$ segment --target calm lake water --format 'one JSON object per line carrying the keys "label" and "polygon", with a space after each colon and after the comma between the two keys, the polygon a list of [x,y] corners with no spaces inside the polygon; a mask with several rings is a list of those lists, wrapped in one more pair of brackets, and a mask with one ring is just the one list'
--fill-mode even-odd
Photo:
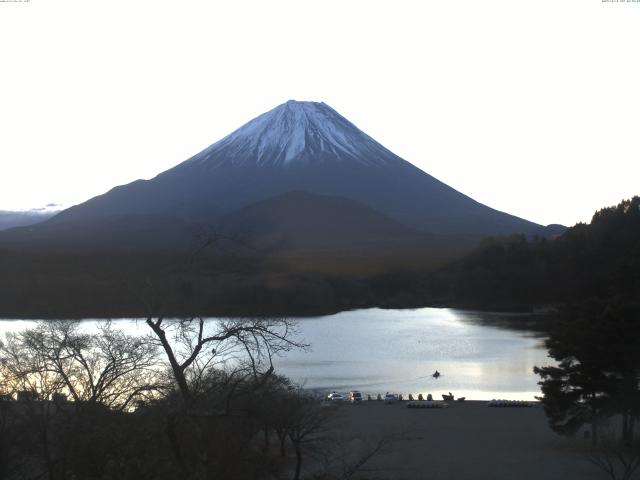
{"label": "calm lake water", "polygon": [[[312,389],[345,392],[352,389],[360,389],[365,395],[389,392],[415,395],[431,393],[437,398],[448,392],[471,399],[485,399],[499,398],[533,400],[540,393],[537,385],[538,377],[533,374],[532,367],[552,364],[543,345],[544,340],[538,333],[521,327],[511,328],[507,325],[522,325],[522,319],[515,315],[463,311],[452,309],[423,308],[412,310],[392,310],[370,309],[346,312],[320,317],[299,319],[299,339],[311,344],[309,351],[292,351],[275,361],[277,371]],[[20,330],[33,325],[34,321],[16,320],[0,320],[0,339],[5,332]],[[133,333],[146,333],[148,327],[141,322],[129,319],[114,320],[114,325]],[[95,325],[95,320],[86,320],[85,328],[90,329]],[[431,375],[436,369],[443,375],[435,380]]]}

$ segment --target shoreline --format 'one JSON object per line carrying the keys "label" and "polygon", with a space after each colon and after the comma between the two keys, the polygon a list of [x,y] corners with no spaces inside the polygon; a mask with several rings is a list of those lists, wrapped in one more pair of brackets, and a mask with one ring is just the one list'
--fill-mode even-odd
{"label": "shoreline", "polygon": [[486,308],[475,307],[463,304],[459,305],[437,304],[398,306],[379,305],[357,306],[352,308],[309,310],[302,310],[282,311],[258,315],[249,311],[242,313],[231,313],[227,311],[198,313],[190,312],[144,315],[138,312],[131,314],[124,313],[115,315],[93,314],[89,313],[85,315],[50,315],[7,313],[0,312],[0,321],[23,320],[35,321],[58,320],[144,320],[149,317],[182,318],[188,317],[217,318],[228,318],[232,317],[243,318],[265,318],[282,317],[306,319],[335,315],[341,313],[371,310],[406,310],[411,311],[425,309],[434,309],[443,310],[450,309],[468,313],[475,313],[509,317],[514,320],[517,318],[544,317],[555,313],[556,306],[542,308],[541,306],[530,306],[525,309],[514,307],[513,309],[487,306]]}
{"label": "shoreline", "polygon": [[[445,403],[449,404],[451,403],[460,404],[464,403],[471,404],[488,404],[489,402],[505,400],[510,401],[520,401],[527,402],[536,406],[541,405],[541,401],[534,397],[543,395],[540,391],[535,392],[525,392],[521,395],[516,392],[504,392],[497,394],[491,398],[470,398],[466,394],[458,396],[454,394],[454,400],[443,400],[443,393],[432,394],[432,402]],[[326,400],[328,394],[333,393],[337,393],[347,397],[349,392],[341,389],[328,389],[304,388],[303,391],[307,392],[314,398],[322,402]],[[363,398],[360,404],[374,404],[378,403],[382,404],[385,392],[377,392],[374,395],[362,390],[354,389],[348,391],[360,391]],[[427,402],[427,394],[423,394],[423,400],[418,400],[418,392],[414,396],[413,400],[409,400],[407,395],[402,392],[402,400],[397,399],[396,403],[403,406],[410,402],[418,402],[422,401]],[[375,398],[378,393],[382,396],[380,401]],[[399,395],[397,391],[389,391],[388,393]],[[346,400],[340,404],[346,405],[350,403]],[[531,397],[524,397],[530,393]],[[371,399],[366,398],[371,394]],[[465,398],[461,402],[459,398]]]}

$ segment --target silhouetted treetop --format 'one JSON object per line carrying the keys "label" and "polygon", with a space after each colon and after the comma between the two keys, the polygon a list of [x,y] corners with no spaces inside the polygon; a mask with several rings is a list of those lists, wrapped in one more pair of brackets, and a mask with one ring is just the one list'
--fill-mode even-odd
{"label": "silhouetted treetop", "polygon": [[590,224],[578,223],[556,238],[548,239],[537,237],[529,238],[519,235],[486,239],[475,252],[432,275],[429,284],[429,295],[454,304],[473,304],[477,306],[530,306],[538,304],[577,302],[591,298],[620,298],[634,301],[640,297],[640,197],[636,196],[615,206],[601,209],[595,213]]}

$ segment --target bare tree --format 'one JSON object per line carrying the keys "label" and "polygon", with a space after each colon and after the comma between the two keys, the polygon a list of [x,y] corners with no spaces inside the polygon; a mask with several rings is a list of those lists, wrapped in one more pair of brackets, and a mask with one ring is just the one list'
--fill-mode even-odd
{"label": "bare tree", "polygon": [[[61,321],[48,321],[18,333],[7,333],[5,342],[0,343],[0,385],[5,395],[4,410],[9,411],[12,421],[19,423],[18,431],[26,438],[18,455],[25,466],[20,474],[36,477],[40,474],[51,479],[66,478],[75,470],[84,468],[81,464],[85,454],[79,454],[90,442],[97,450],[96,439],[105,439],[105,444],[114,444],[112,424],[126,416],[113,417],[112,413],[133,410],[137,402],[157,398],[167,387],[166,375],[159,363],[157,349],[142,338],[127,335],[113,328],[110,322],[101,323],[97,333],[82,333],[79,322]],[[107,462],[104,450],[101,461]],[[0,429],[5,430],[6,421]]]}
{"label": "bare tree", "polygon": [[593,448],[587,457],[588,460],[606,474],[613,480],[630,480],[640,467],[640,443],[631,441],[625,437],[621,440],[616,439],[616,435],[609,424],[609,429],[605,429],[601,434],[599,445]]}
{"label": "bare tree", "polygon": [[[64,393],[65,385],[61,377],[50,371],[45,355],[40,351],[31,349],[21,334],[8,333],[5,342],[0,342],[0,374],[4,395],[2,405],[2,419],[0,455],[4,457],[2,471],[11,466],[24,473],[25,463],[31,463],[30,471],[42,470],[48,473],[49,479],[53,478],[54,460],[55,456],[51,450],[50,434],[52,423],[59,413],[54,403],[49,401]],[[29,458],[30,454],[23,441],[28,438],[31,447],[37,447],[41,462]],[[9,458],[16,444],[20,444],[22,451],[13,458]],[[18,432],[21,438],[6,438]],[[15,398],[21,399],[20,405],[16,406],[14,402]]]}
{"label": "bare tree", "polygon": [[255,378],[270,375],[273,371],[273,357],[293,348],[303,348],[307,346],[291,338],[296,334],[295,323],[287,319],[250,318],[205,322],[203,318],[175,319],[154,318],[148,317],[146,322],[153,332],[155,339],[164,350],[183,402],[184,410],[191,409],[194,401],[203,390],[204,380],[212,369],[225,368],[250,374]]}
{"label": "bare tree", "polygon": [[78,403],[94,403],[118,410],[132,409],[134,402],[152,397],[167,386],[161,370],[156,347],[146,342],[144,338],[127,335],[113,328],[109,321],[99,325],[99,332],[91,334],[81,332],[77,321],[48,321],[39,323],[35,328],[16,333],[7,333],[7,343],[0,348],[0,359],[8,373],[14,391],[23,390],[31,391],[41,400],[53,400],[55,394],[65,394]]}
{"label": "bare tree", "polygon": [[317,444],[328,435],[329,413],[327,409],[322,407],[317,401],[302,394],[298,393],[290,404],[291,417],[289,425],[287,429],[287,434],[293,446],[296,456],[296,463],[295,467],[294,480],[300,480],[304,450],[312,445]]}
{"label": "bare tree", "polygon": [[[24,463],[22,456],[18,450],[23,447],[24,435],[20,424],[21,420],[13,409],[12,401],[16,391],[17,383],[13,381],[11,371],[8,365],[0,359],[0,480],[9,479],[19,471],[22,463]],[[0,349],[4,348],[4,344],[0,340]]]}
{"label": "bare tree", "polygon": [[[229,468],[228,447],[236,442],[237,463],[249,454],[253,438],[259,430],[260,419],[252,405],[254,393],[263,390],[273,376],[273,357],[291,349],[306,346],[294,339],[296,324],[286,319],[231,319],[206,321],[202,318],[170,319],[149,317],[146,321],[152,333],[147,339],[163,349],[175,382],[180,401],[177,409],[167,413],[165,430],[173,456],[185,478],[195,478],[223,468]],[[220,445],[219,430],[228,428],[232,423],[234,434],[227,437],[226,445]],[[231,406],[238,403],[233,416]]]}
{"label": "bare tree", "polygon": [[28,394],[34,398],[46,400],[52,399],[57,394],[64,391],[64,380],[58,375],[51,371],[51,367],[45,354],[41,350],[31,348],[26,338],[30,336],[30,332],[26,331],[21,333],[8,333],[4,342],[0,342],[0,366],[2,373],[3,392],[12,399],[20,395]]}
{"label": "bare tree", "polygon": [[324,442],[323,448],[318,450],[314,456],[319,457],[322,468],[316,473],[310,477],[316,480],[346,480],[350,479],[363,470],[370,461],[384,450],[394,441],[396,435],[381,436],[369,439],[359,438],[344,438],[330,435],[328,441]]}

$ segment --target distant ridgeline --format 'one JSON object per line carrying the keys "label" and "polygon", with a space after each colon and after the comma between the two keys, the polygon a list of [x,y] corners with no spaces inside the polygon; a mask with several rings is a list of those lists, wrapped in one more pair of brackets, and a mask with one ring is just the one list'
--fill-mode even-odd
{"label": "distant ridgeline", "polygon": [[48,219],[55,215],[59,211],[41,211],[37,210],[25,211],[6,211],[0,210],[0,231],[12,228],[32,225]]}
{"label": "distant ridgeline", "polygon": [[270,315],[316,314],[363,307],[410,307],[444,305],[512,309],[578,301],[588,298],[633,298],[639,293],[640,239],[638,197],[596,213],[590,225],[579,224],[567,230],[559,225],[542,226],[486,206],[450,187],[391,152],[324,103],[290,101],[258,117],[191,158],[149,180],[140,180],[115,188],[37,224],[0,231],[0,315],[50,317],[177,315]]}
{"label": "distant ridgeline", "polygon": [[475,252],[431,275],[427,287],[431,302],[438,300],[446,303],[479,307],[544,305],[542,304],[580,302],[593,299],[612,300],[635,303],[640,302],[640,197],[636,196],[615,206],[602,209],[595,213],[590,224],[579,223],[554,239],[537,238],[528,240],[521,235],[486,239]]}
{"label": "distant ridgeline", "polygon": [[640,199],[635,197],[616,206],[596,212],[590,225],[578,224],[554,239],[530,238],[520,235],[486,239],[474,252],[446,266],[414,255],[391,257],[360,256],[338,257],[297,256],[201,255],[186,258],[184,254],[138,253],[85,254],[16,252],[0,249],[0,313],[7,317],[76,317],[143,316],[155,311],[168,315],[298,315],[328,313],[347,309],[377,306],[395,308],[430,306],[452,306],[509,310],[528,309],[549,304],[580,303],[588,299],[616,300],[628,304],[640,299]]}
{"label": "distant ridgeline", "polygon": [[254,119],[196,155],[149,180],[140,180],[116,187],[37,224],[0,231],[0,314],[7,316],[96,316],[164,314],[314,314],[368,306],[420,306],[429,300],[427,273],[471,252],[485,236],[517,234],[550,237],[565,230],[561,225],[543,226],[484,205],[454,189],[391,152],[324,103],[289,101]]}
{"label": "distant ridgeline", "polygon": [[484,236],[517,233],[546,236],[557,233],[558,226],[543,226],[484,205],[452,188],[393,153],[324,103],[289,101],[259,116],[189,159],[149,180],[139,180],[120,186],[61,212],[53,218],[37,225],[0,232],[0,248],[35,251],[78,252],[127,252],[188,253],[193,249],[195,236],[205,230],[241,238],[249,247],[271,254],[321,255],[386,254],[390,251],[415,252],[418,244],[433,257],[449,258],[452,244],[462,245],[455,252],[460,254]]}

